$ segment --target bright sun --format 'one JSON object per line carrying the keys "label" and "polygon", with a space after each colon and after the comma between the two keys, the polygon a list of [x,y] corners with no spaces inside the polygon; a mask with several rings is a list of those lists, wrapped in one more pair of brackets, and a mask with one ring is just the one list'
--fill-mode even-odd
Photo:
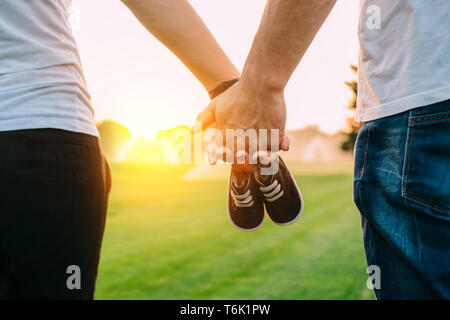
{"label": "bright sun", "polygon": [[188,124],[190,121],[180,121],[173,116],[173,112],[166,111],[173,109],[166,106],[164,102],[154,99],[150,105],[147,105],[143,103],[136,103],[136,108],[133,110],[140,110],[132,113],[123,114],[117,121],[125,125],[134,137],[142,137],[148,139],[154,139],[156,135],[159,131],[171,129],[181,124]]}

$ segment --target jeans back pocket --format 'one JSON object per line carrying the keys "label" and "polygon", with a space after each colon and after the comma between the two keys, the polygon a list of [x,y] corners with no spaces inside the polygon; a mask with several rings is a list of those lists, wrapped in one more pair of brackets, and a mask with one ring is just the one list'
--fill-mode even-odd
{"label": "jeans back pocket", "polygon": [[450,214],[450,99],[443,102],[433,105],[412,110],[409,115],[408,132],[402,180],[402,196],[410,201],[438,212],[445,214]]}

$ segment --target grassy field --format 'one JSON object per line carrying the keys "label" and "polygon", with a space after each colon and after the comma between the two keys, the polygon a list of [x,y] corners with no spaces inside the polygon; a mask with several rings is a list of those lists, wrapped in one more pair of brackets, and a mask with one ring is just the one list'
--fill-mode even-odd
{"label": "grassy field", "polygon": [[358,215],[351,198],[351,178],[350,174],[296,176],[305,200],[305,210],[301,219],[290,227],[277,227],[268,218],[260,229],[249,234],[236,229],[229,223],[226,211],[226,180],[183,181],[182,176],[188,168],[182,166],[158,168],[117,164],[113,169],[113,187],[97,286],[96,299],[370,299],[374,296],[366,287],[367,277]]}

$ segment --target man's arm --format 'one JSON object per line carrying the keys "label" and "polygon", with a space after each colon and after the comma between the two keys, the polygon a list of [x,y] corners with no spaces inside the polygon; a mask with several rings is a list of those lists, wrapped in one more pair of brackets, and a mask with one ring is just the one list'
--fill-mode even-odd
{"label": "man's arm", "polygon": [[242,73],[245,81],[252,82],[256,81],[257,85],[263,88],[276,91],[283,91],[290,77],[295,69],[336,2],[336,0],[269,0],[265,9],[263,17]]}
{"label": "man's arm", "polygon": [[159,40],[177,56],[191,71],[208,91],[214,88],[222,82],[239,77],[239,73],[230,61],[206,26],[187,0],[121,0],[133,13],[144,26]]}
{"label": "man's arm", "polygon": [[288,150],[288,141],[284,134],[286,118],[286,112],[284,100],[284,89],[289,79],[337,0],[268,0],[260,26],[245,64],[240,81],[213,101],[197,118],[207,126],[213,123],[219,129],[235,128],[246,129],[250,128],[280,129],[280,142],[282,150]]}

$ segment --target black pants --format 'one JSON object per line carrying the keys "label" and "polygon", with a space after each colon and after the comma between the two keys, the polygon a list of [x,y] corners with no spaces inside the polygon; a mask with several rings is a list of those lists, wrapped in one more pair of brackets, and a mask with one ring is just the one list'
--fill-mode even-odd
{"label": "black pants", "polygon": [[93,299],[101,246],[105,222],[108,196],[111,184],[109,168],[101,150],[99,139],[92,136],[55,129],[38,129],[0,132],[0,299]]}

